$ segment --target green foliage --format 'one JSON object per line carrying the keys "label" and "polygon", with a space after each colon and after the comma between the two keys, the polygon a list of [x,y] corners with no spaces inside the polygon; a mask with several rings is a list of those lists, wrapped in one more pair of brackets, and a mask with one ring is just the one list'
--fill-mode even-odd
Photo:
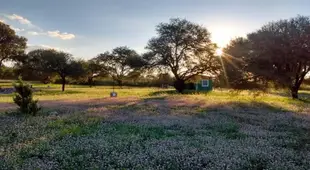
{"label": "green foliage", "polygon": [[224,64],[228,76],[230,81],[243,82],[239,79],[245,79],[252,82],[263,81],[263,84],[268,85],[266,82],[271,81],[276,84],[291,90],[292,99],[298,98],[298,91],[306,76],[310,71],[310,57],[308,47],[310,44],[307,38],[310,36],[309,26],[310,22],[310,17],[298,16],[297,17],[289,19],[271,22],[265,25],[258,30],[247,35],[247,38],[238,38],[232,41],[224,51],[229,54],[223,57],[223,60],[227,60],[229,63]]}
{"label": "green foliage", "polygon": [[28,56],[27,61],[24,62],[25,66],[23,67],[32,69],[33,71],[40,72],[44,75],[49,76],[56,74],[61,78],[62,82],[62,91],[66,90],[65,89],[66,79],[67,77],[71,77],[76,78],[82,75],[83,75],[84,71],[81,63],[78,62],[74,60],[71,54],[50,49],[44,50],[46,49],[40,49],[38,50],[34,50],[28,53]]}
{"label": "green foliage", "polygon": [[15,79],[15,75],[14,71],[15,71],[13,67],[9,67],[3,66],[0,68],[0,79]]}
{"label": "green foliage", "polygon": [[57,136],[60,138],[62,138],[66,136],[78,136],[87,135],[92,133],[96,131],[99,127],[100,119],[94,118],[90,118],[92,117],[86,118],[70,117],[70,119],[59,119],[55,121],[51,122],[49,122],[47,127],[56,130],[58,130]]}
{"label": "green foliage", "polygon": [[37,100],[33,100],[33,93],[30,85],[23,82],[21,78],[20,77],[18,81],[13,84],[16,92],[13,98],[14,103],[15,103],[18,105],[21,112],[21,113],[26,114],[36,115],[40,110],[41,109],[38,105],[37,102],[38,102]]}
{"label": "green foliage", "polygon": [[184,88],[185,88],[184,83],[186,81],[197,75],[204,74],[204,73],[215,74],[220,67],[218,58],[214,55],[217,47],[216,44],[212,43],[210,39],[210,35],[209,31],[205,28],[197,24],[191,22],[187,20],[183,19],[175,18],[177,19],[171,19],[169,23],[162,23],[158,25],[156,29],[158,36],[153,38],[149,41],[147,46],[148,52],[144,56],[145,60],[148,61],[148,65],[168,69],[172,72],[175,77],[175,81],[174,86],[179,92],[183,92]]}
{"label": "green foliage", "polygon": [[122,86],[123,84],[124,79],[132,72],[139,70],[146,64],[136,51],[124,46],[121,47],[117,47],[112,50],[112,52],[108,51],[102,54],[100,54],[94,59],[98,61],[99,61],[102,66],[103,69],[112,77],[114,81],[116,81],[119,86]]}
{"label": "green foliage", "polygon": [[24,51],[26,47],[26,45],[27,39],[23,37],[18,36],[12,28],[8,25],[2,22],[0,22],[0,69],[4,61],[12,61],[12,60],[16,61],[20,61],[24,59]]}
{"label": "green foliage", "polygon": [[86,61],[82,60],[78,61],[82,66],[83,70],[83,72],[79,78],[77,79],[77,83],[82,84],[86,84],[90,86],[91,88],[94,84],[94,80],[96,77],[105,76],[107,75],[106,71],[105,71],[96,59],[91,59]]}

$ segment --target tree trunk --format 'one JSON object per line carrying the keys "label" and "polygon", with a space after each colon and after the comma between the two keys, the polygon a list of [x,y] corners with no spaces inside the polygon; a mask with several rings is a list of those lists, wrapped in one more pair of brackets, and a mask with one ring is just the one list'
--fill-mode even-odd
{"label": "tree trunk", "polygon": [[122,80],[118,79],[119,80],[116,80],[120,88],[122,88],[123,84]]}
{"label": "tree trunk", "polygon": [[298,75],[297,74],[295,82],[291,88],[291,94],[293,99],[298,99],[298,92],[303,81],[305,76],[307,73],[308,72],[304,72],[301,76],[300,79]]}
{"label": "tree trunk", "polygon": [[62,91],[64,92],[65,91],[65,87],[66,81],[65,77],[62,77]]}
{"label": "tree trunk", "polygon": [[180,79],[178,79],[174,82],[174,86],[176,90],[180,93],[184,93],[183,92],[185,88],[185,81]]}
{"label": "tree trunk", "polygon": [[93,83],[93,78],[91,77],[88,78],[88,83],[89,87],[92,87]]}
{"label": "tree trunk", "polygon": [[291,88],[291,94],[293,99],[298,99],[298,88],[296,88],[295,86]]}

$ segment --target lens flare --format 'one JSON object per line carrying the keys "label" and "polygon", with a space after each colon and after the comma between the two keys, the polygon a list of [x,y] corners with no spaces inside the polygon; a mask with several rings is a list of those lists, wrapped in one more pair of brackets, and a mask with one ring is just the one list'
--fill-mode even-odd
{"label": "lens flare", "polygon": [[223,53],[222,49],[218,48],[220,49],[216,49],[215,54],[220,57],[224,54]]}

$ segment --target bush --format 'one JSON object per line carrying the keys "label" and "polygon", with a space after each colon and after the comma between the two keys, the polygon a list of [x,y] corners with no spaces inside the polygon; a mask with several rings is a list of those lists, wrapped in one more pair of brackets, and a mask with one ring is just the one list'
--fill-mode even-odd
{"label": "bush", "polygon": [[36,115],[41,108],[38,106],[37,102],[38,102],[37,100],[33,100],[32,90],[30,85],[29,84],[25,84],[19,77],[19,80],[14,83],[13,85],[15,89],[15,94],[13,98],[14,103],[15,103],[18,105],[21,112],[21,113],[26,114]]}

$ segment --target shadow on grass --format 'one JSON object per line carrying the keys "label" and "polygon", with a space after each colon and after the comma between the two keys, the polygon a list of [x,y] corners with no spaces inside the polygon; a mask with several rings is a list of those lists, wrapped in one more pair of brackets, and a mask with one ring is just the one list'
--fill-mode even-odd
{"label": "shadow on grass", "polygon": [[223,136],[228,139],[242,139],[248,136],[242,133],[241,128],[245,126],[250,126],[259,127],[259,130],[263,129],[267,131],[285,133],[296,140],[288,143],[280,147],[289,147],[298,150],[302,148],[310,149],[307,145],[310,141],[309,131],[310,119],[309,115],[304,115],[285,109],[280,106],[270,104],[262,102],[248,101],[250,102],[230,102],[208,105],[202,105],[200,101],[186,101],[185,105],[177,105],[177,102],[169,101],[174,99],[163,97],[149,97],[151,98],[140,99],[133,101],[121,101],[108,103],[104,101],[94,104],[86,104],[80,103],[75,106],[79,107],[78,111],[88,114],[89,108],[92,108],[96,114],[89,114],[95,117],[104,117],[106,122],[116,122],[121,123],[118,131],[129,128],[122,123],[129,123],[131,130],[125,133],[141,133],[147,135],[150,133],[148,130],[144,131],[137,130],[135,126],[141,124],[146,124],[162,126],[169,129],[183,121],[181,126],[177,130],[181,133],[189,133],[186,135],[202,135],[200,132],[195,130],[194,126],[204,126],[207,130],[209,135],[218,137],[218,135]]}
{"label": "shadow on grass", "polygon": [[277,95],[283,97],[291,97],[290,93],[285,91],[279,91],[275,92],[270,92],[270,94]]}
{"label": "shadow on grass", "polygon": [[263,133],[267,131],[271,133],[280,133],[288,138],[295,139],[287,142],[283,142],[281,136],[279,136],[279,141],[275,141],[276,145],[286,148],[291,148],[295,150],[310,150],[310,146],[308,144],[310,141],[310,116],[306,114],[302,114],[285,109],[278,106],[275,106],[267,103],[259,102],[239,103],[241,102],[228,102],[230,103],[221,104],[210,106],[204,108],[196,115],[203,119],[226,120],[230,120],[242,126],[249,127],[255,127],[255,131],[262,131]]}
{"label": "shadow on grass", "polygon": [[[298,100],[303,102],[306,103],[310,103],[310,93],[303,92],[299,92],[298,95],[299,99]],[[278,91],[280,92],[270,92],[270,94],[277,95],[283,97],[292,98],[291,94],[288,92],[284,92]]]}
{"label": "shadow on grass", "polygon": [[164,96],[159,96],[155,95],[155,97],[145,98],[144,100],[145,102],[150,101],[157,100],[155,101],[160,100],[164,100],[167,98]]}
{"label": "shadow on grass", "polygon": [[306,93],[303,92],[299,93],[299,98],[301,99],[298,99],[306,103],[310,103],[310,93]]}
{"label": "shadow on grass", "polygon": [[165,95],[170,95],[177,94],[179,93],[175,90],[163,90],[161,91],[152,92],[148,95],[152,96]]}
{"label": "shadow on grass", "polygon": [[[279,96],[291,98],[292,97],[290,92],[286,91],[278,91],[276,92],[270,92],[270,94],[278,95]],[[310,91],[309,93],[303,92],[299,92],[298,95],[299,98],[304,99],[310,99]]]}
{"label": "shadow on grass", "polygon": [[310,91],[310,85],[304,85],[306,86],[302,86],[301,85],[300,90],[303,90]]}
{"label": "shadow on grass", "polygon": [[[174,116],[178,115],[183,116],[188,116],[202,118],[212,117],[218,115],[230,117],[251,117],[255,121],[260,119],[263,120],[270,118],[276,120],[277,116],[300,117],[300,114],[294,112],[288,107],[283,107],[280,105],[271,104],[264,102],[249,101],[245,102],[241,102],[237,101],[233,102],[222,102],[213,104],[209,104],[204,100],[184,100],[180,101],[174,98],[168,98],[165,96],[152,96],[147,98],[139,99],[134,98],[130,99],[126,99],[110,98],[87,101],[80,101],[61,104],[57,104],[57,111],[61,113],[68,114],[78,111],[79,112],[94,113],[94,115],[112,118],[117,117],[124,119],[130,117],[139,119],[139,116],[151,116],[158,115],[165,116],[169,115]],[[300,106],[304,108],[307,106],[303,104]]]}
{"label": "shadow on grass", "polygon": [[278,117],[276,116],[284,115],[297,116],[297,114],[280,106],[276,106],[266,103],[252,101],[254,102],[228,102],[219,104],[209,105],[205,107],[199,109],[199,112],[195,114],[199,117],[204,118],[215,116],[222,116],[236,119],[236,120],[240,121],[240,123],[248,122],[252,122],[258,120],[266,121],[265,120],[265,119],[272,118],[272,119]]}
{"label": "shadow on grass", "polygon": [[301,101],[305,103],[310,103],[310,98],[305,98],[307,99],[301,98],[303,99],[298,99]]}
{"label": "shadow on grass", "polygon": [[63,93],[61,90],[57,90],[54,89],[50,90],[39,90],[34,92],[34,94],[38,96],[51,95],[62,95],[71,94],[75,94],[86,93],[86,92],[71,90],[65,90]]}
{"label": "shadow on grass", "polygon": [[150,93],[150,96],[165,95],[181,94],[186,94],[184,95],[189,94],[207,94],[211,92],[212,91],[203,91],[189,90],[185,90],[181,93],[180,93],[175,90],[161,90],[163,91],[158,91]]}

